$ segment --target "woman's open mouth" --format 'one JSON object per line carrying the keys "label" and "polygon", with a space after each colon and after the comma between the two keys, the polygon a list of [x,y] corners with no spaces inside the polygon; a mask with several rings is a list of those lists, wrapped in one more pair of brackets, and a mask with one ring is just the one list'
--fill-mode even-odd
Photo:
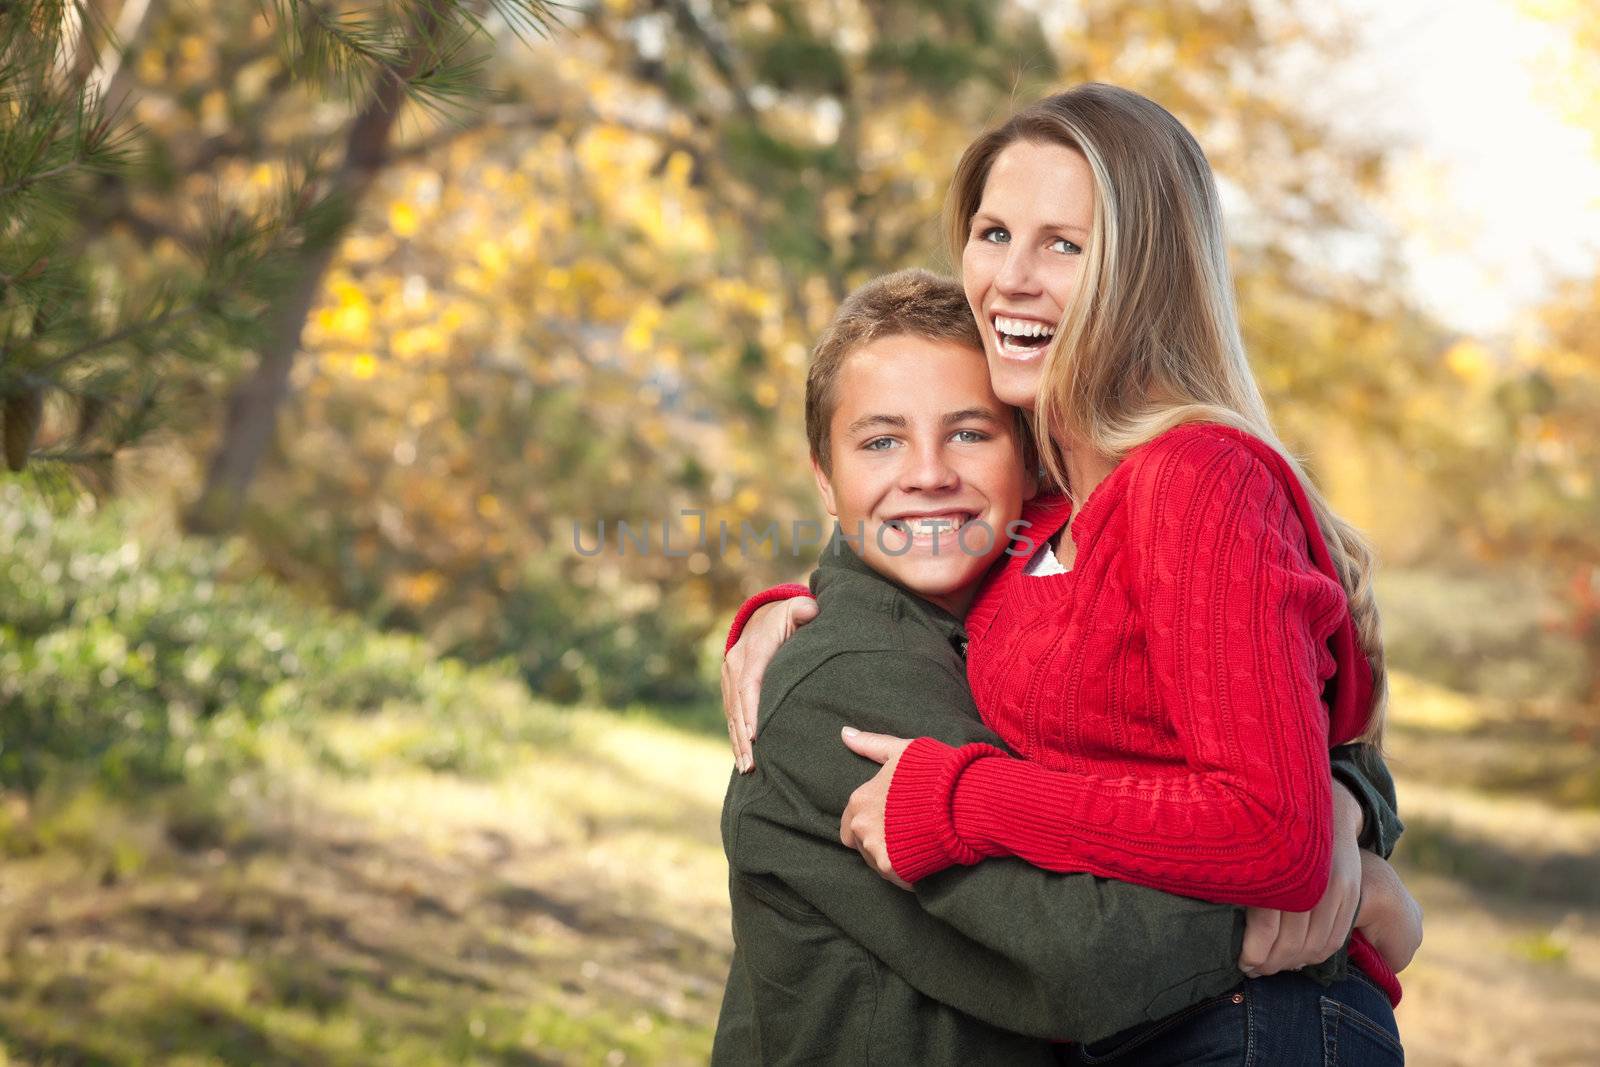
{"label": "woman's open mouth", "polygon": [[1010,356],[1024,358],[1033,358],[1043,353],[1056,333],[1056,326],[1038,320],[1013,318],[996,314],[991,320],[1001,353]]}

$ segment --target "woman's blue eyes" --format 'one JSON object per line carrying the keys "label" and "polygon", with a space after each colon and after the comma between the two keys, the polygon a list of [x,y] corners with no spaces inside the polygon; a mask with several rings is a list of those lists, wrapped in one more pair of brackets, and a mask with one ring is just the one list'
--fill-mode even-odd
{"label": "woman's blue eyes", "polygon": [[[1010,244],[1011,234],[1004,227],[990,227],[979,232],[977,236],[978,240],[990,243],[1001,244]],[[1081,247],[1064,238],[1057,237],[1050,241],[1048,247],[1063,254],[1078,254],[1082,252]]]}

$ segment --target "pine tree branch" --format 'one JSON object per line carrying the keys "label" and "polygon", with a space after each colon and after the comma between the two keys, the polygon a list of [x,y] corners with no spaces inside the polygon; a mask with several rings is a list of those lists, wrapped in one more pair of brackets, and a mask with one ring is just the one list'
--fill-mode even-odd
{"label": "pine tree branch", "polygon": [[83,356],[106,347],[130,340],[138,336],[199,313],[201,307],[198,302],[181,308],[170,308],[151,319],[130,323],[111,333],[94,339],[48,361],[39,369],[42,374],[48,375]]}
{"label": "pine tree branch", "polygon": [[81,168],[81,154],[68,163],[44,170],[27,174],[15,182],[5,185],[0,185],[0,198],[14,195],[55,177],[70,173]]}

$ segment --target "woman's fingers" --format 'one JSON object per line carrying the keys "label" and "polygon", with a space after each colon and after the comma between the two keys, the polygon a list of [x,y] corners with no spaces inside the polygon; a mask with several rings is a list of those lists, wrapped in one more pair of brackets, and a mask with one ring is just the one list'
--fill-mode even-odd
{"label": "woman's fingers", "polygon": [[[886,798],[895,765],[898,761],[897,753],[871,778],[853,791],[841,816],[840,840],[845,845],[858,851],[871,868],[887,880],[902,888],[910,889],[910,885],[896,875],[887,847],[885,819]],[[888,738],[903,747],[907,742],[902,739]]]}
{"label": "woman's fingers", "polygon": [[813,598],[795,597],[784,601],[762,605],[748,619],[739,640],[724,658],[722,684],[724,708],[734,746],[736,763],[742,773],[753,769],[753,745],[757,735],[761,688],[766,668],[779,648],[793,633],[796,628],[814,618],[819,611]]}
{"label": "woman's fingers", "polygon": [[749,621],[760,623],[749,658],[752,662],[746,670],[741,696],[741,705],[744,711],[746,732],[752,746],[757,734],[760,689],[765,670],[780,646],[793,635],[796,629],[815,618],[819,611],[816,600],[808,596],[802,596],[763,606]]}
{"label": "woman's fingers", "polygon": [[744,680],[741,685],[739,705],[742,719],[741,728],[746,740],[746,754],[749,765],[743,768],[748,771],[753,764],[753,745],[757,730],[761,685],[764,677],[765,661],[759,666],[748,666],[744,673]]}
{"label": "woman's fingers", "polygon": [[738,705],[737,685],[732,680],[729,657],[733,654],[731,649],[725,656],[720,666],[720,693],[730,744],[737,764],[740,754],[740,744],[734,723],[742,718]]}
{"label": "woman's fingers", "polygon": [[743,659],[743,649],[737,644],[724,658],[721,670],[721,688],[724,713],[736,766],[741,773],[748,771],[752,765],[752,741],[743,705],[742,691],[738,679],[738,667]]}
{"label": "woman's fingers", "polygon": [[722,698],[736,765],[742,774],[753,768],[753,747],[759,710],[760,691],[765,669],[776,650],[792,631],[788,621],[789,609],[786,602],[764,604],[750,616],[739,639],[724,657],[721,675]]}
{"label": "woman's fingers", "polygon": [[844,743],[851,751],[882,765],[893,759],[897,759],[910,744],[912,740],[888,735],[861,731],[846,725],[842,730],[841,736]]}

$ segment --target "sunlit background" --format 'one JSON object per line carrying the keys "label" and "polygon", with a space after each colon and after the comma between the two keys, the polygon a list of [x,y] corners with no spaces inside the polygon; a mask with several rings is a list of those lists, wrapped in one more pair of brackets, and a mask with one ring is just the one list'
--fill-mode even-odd
{"label": "sunlit background", "polygon": [[[1247,344],[1280,428],[1342,511],[1375,538],[1393,690],[1388,748],[1408,829],[1395,861],[1427,912],[1427,942],[1404,978],[1400,1024],[1412,1064],[1588,1064],[1600,1059],[1600,11],[1585,0],[1344,0],[1340,3],[919,0],[625,0],[341,3],[305,0],[29,0],[0,10],[0,414],[8,469],[0,473],[0,1064],[689,1064],[706,1060],[731,946],[717,814],[730,763],[715,687],[722,637],[743,595],[808,573],[787,532],[819,514],[805,461],[803,378],[809,340],[850,287],[888,268],[946,264],[936,224],[944,187],[965,142],[1018,103],[1086,79],[1148,93],[1191,126],[1223,182]],[[85,86],[121,107],[103,129],[22,101],[72,101]],[[739,536],[779,524],[778,552]]]}

